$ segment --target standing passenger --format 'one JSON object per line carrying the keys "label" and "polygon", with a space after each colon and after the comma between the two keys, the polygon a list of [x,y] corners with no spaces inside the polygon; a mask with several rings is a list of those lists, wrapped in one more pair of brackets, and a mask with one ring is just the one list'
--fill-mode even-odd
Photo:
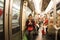
{"label": "standing passenger", "polygon": [[44,22],[43,27],[44,25],[44,31],[46,35],[47,29],[48,21],[47,14],[45,14],[44,18]]}

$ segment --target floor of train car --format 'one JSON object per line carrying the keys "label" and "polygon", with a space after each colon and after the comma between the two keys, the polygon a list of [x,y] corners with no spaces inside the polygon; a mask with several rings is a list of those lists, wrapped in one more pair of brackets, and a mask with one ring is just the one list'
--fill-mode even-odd
{"label": "floor of train car", "polygon": [[12,40],[20,40],[20,32],[15,33],[17,34],[13,34]]}
{"label": "floor of train car", "polygon": [[[20,40],[20,33],[18,32],[14,34],[13,35],[12,40]],[[0,40],[4,40],[3,35],[4,34],[0,33]]]}
{"label": "floor of train car", "polygon": [[[12,40],[20,40],[20,36],[18,35],[20,35],[18,31],[17,33],[13,35]],[[56,37],[47,36],[47,35],[41,38],[43,39],[41,40],[56,40],[54,38]],[[39,40],[40,40],[40,38],[41,36],[37,35],[40,36],[36,39]],[[4,40],[2,35],[0,38],[2,40]],[[2,33],[1,32],[1,34],[2,34]],[[58,38],[58,40],[59,40],[59,39]]]}
{"label": "floor of train car", "polygon": [[[37,40],[55,40],[55,34],[50,34],[52,35],[46,34],[47,35],[42,35],[41,30],[39,30],[39,32],[36,38],[34,39]],[[58,34],[57,39],[58,40],[60,40],[60,36]]]}
{"label": "floor of train car", "polygon": [[[19,33],[20,28],[18,27],[16,27],[12,29],[12,33],[13,35],[12,40],[18,40],[20,38],[19,34],[20,36],[20,31]],[[0,32],[0,40],[4,40],[3,29],[1,29]]]}
{"label": "floor of train car", "polygon": [[[36,40],[55,40],[55,35],[51,35],[53,36],[47,34],[43,36],[42,36],[40,32],[39,31],[38,37],[37,35]],[[13,35],[12,40],[20,40],[20,35],[19,37],[20,34],[18,30],[19,30],[19,27],[18,27],[14,29],[13,30]],[[3,32],[0,32],[0,39],[3,40],[4,40],[3,36]],[[60,39],[58,36],[58,40]]]}
{"label": "floor of train car", "polygon": [[46,36],[44,36],[40,39],[41,36],[40,36],[35,40],[55,40],[55,37],[53,37],[45,35]]}
{"label": "floor of train car", "polygon": [[[52,36],[53,37],[45,35],[46,36],[42,37],[42,40],[55,40],[55,35],[54,37]],[[38,40],[40,40],[40,36],[41,37],[40,35],[37,39]],[[57,37],[57,40],[60,40],[60,37]]]}

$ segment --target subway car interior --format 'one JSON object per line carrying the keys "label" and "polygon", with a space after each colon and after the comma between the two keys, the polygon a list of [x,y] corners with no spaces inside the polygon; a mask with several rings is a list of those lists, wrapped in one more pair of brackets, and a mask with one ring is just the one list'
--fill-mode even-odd
{"label": "subway car interior", "polygon": [[0,40],[60,40],[60,0],[0,0]]}

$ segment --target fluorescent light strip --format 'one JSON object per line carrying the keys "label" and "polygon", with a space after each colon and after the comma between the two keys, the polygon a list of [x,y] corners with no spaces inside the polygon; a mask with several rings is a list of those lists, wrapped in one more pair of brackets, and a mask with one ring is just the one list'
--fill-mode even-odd
{"label": "fluorescent light strip", "polygon": [[[51,0],[48,6],[45,11],[45,13],[49,12],[53,7],[54,3],[53,5],[53,0]],[[60,2],[60,0],[55,0],[56,2],[56,4]]]}
{"label": "fluorescent light strip", "polygon": [[34,5],[35,9],[36,12],[39,13],[41,12],[40,6],[41,8],[40,1],[42,0],[33,0]]}

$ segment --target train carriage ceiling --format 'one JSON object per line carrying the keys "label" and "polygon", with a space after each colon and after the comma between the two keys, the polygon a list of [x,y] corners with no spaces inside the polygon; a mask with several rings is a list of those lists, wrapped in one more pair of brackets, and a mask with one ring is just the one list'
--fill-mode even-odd
{"label": "train carriage ceiling", "polygon": [[[28,6],[32,11],[39,12],[40,8],[38,3],[40,2],[40,0],[27,0],[28,2]],[[38,1],[39,1],[39,2],[38,2]]]}
{"label": "train carriage ceiling", "polygon": [[60,8],[60,2],[56,5],[57,9],[58,11]]}
{"label": "train carriage ceiling", "polygon": [[28,6],[33,12],[34,8],[34,5],[32,1],[28,2],[29,5]]}
{"label": "train carriage ceiling", "polygon": [[[41,11],[44,11],[47,7],[50,1],[51,0],[42,0],[42,6]],[[29,0],[31,1],[27,0],[28,2],[28,7],[32,10],[34,10],[35,9],[34,4],[32,1],[34,0]]]}
{"label": "train carriage ceiling", "polygon": [[44,11],[47,7],[50,1],[51,0],[42,0],[42,6],[41,11]]}
{"label": "train carriage ceiling", "polygon": [[[14,0],[13,6],[13,10],[17,12],[19,10],[20,6],[20,0],[16,0],[18,1]],[[41,11],[45,11],[45,10],[49,4],[49,2],[52,0],[42,0],[42,6]],[[28,6],[32,11],[35,10],[35,6],[34,5],[33,0],[25,0],[28,1]],[[4,6],[1,4],[3,4],[3,0],[0,0],[0,8]],[[60,6],[59,7],[60,9]]]}
{"label": "train carriage ceiling", "polygon": [[32,0],[26,0],[28,2],[28,6],[32,11],[36,8],[34,8],[34,4]]}

